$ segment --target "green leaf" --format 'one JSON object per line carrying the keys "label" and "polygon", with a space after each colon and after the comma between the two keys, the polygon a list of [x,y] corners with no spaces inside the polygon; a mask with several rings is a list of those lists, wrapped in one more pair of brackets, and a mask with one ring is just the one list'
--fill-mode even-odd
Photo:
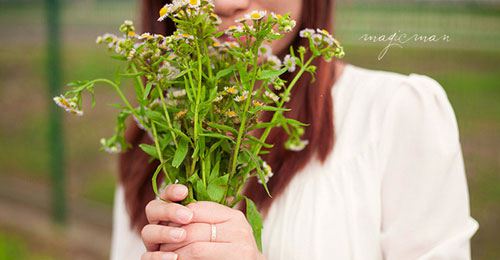
{"label": "green leaf", "polygon": [[216,202],[220,202],[223,198],[226,190],[227,189],[227,185],[229,174],[227,174],[214,179],[209,183],[209,184],[207,188],[207,193],[211,200]]}
{"label": "green leaf", "polygon": [[[154,173],[152,177],[152,184],[154,193],[159,197],[160,197],[160,195],[158,191],[157,181],[157,177],[160,172],[165,164],[166,162],[166,161],[159,165],[158,166]],[[169,184],[171,183],[167,183],[165,184]]]}
{"label": "green leaf", "polygon": [[142,76],[146,73],[144,72],[137,72],[135,73],[120,73],[120,76],[127,78],[134,78],[140,76]]}
{"label": "green leaf", "polygon": [[252,130],[264,128],[271,127],[275,127],[279,124],[275,122],[263,122],[265,123],[260,123],[253,125],[252,126],[248,128],[248,130]]}
{"label": "green leaf", "polygon": [[147,99],[148,96],[152,88],[153,84],[152,82],[148,82],[146,86],[146,88],[144,92],[143,99]]}
{"label": "green leaf", "polygon": [[198,178],[194,186],[195,188],[196,196],[196,200],[203,201],[209,201],[210,199],[206,188],[204,185],[202,180]]}
{"label": "green leaf", "polygon": [[222,131],[230,132],[236,135],[238,134],[238,131],[235,129],[229,126],[215,123],[211,122],[206,123],[211,127]]}
{"label": "green leaf", "polygon": [[289,118],[285,118],[285,122],[288,124],[296,126],[309,126],[309,124],[303,123],[297,120]]}
{"label": "green leaf", "polygon": [[157,122],[161,124],[162,124],[166,121],[165,120],[163,116],[160,112],[147,109],[149,110],[145,110],[145,115],[152,120]]}
{"label": "green leaf", "polygon": [[263,222],[262,217],[256,206],[252,200],[245,196],[246,206],[246,217],[248,221],[252,228],[255,240],[257,245],[260,252],[262,252],[262,242],[261,235],[263,226]]}
{"label": "green leaf", "polygon": [[147,144],[139,144],[139,147],[146,153],[156,159],[159,159],[159,155],[158,154],[155,146]]}
{"label": "green leaf", "polygon": [[216,80],[220,80],[219,79],[228,75],[234,71],[234,68],[232,67],[229,68],[221,70],[218,72],[217,72],[216,76]]}
{"label": "green leaf", "polygon": [[264,147],[267,148],[272,148],[273,146],[273,144],[270,144],[263,142],[259,139],[254,136],[250,135],[246,135],[247,139],[245,139],[245,141],[253,143],[259,144]]}
{"label": "green leaf", "polygon": [[212,137],[221,139],[225,139],[229,140],[234,143],[234,140],[231,138],[225,135],[220,134],[211,132],[207,133],[198,134],[201,136]]}
{"label": "green leaf", "polygon": [[264,70],[260,72],[257,78],[260,80],[262,80],[274,78],[279,76],[288,70],[287,68],[284,68],[280,70]]}
{"label": "green leaf", "polygon": [[185,134],[181,131],[179,129],[170,127],[166,127],[168,130],[173,132],[177,135],[179,136],[184,140],[189,141],[187,142],[192,143],[190,138]]}
{"label": "green leaf", "polygon": [[176,151],[174,155],[174,157],[172,161],[172,166],[176,168],[177,168],[181,165],[187,154],[188,150],[188,143],[185,139],[181,139],[179,143]]}
{"label": "green leaf", "polygon": [[216,162],[214,166],[211,171],[209,179],[210,180],[217,178],[219,176],[220,166],[220,154],[219,152],[216,156]]}
{"label": "green leaf", "polygon": [[250,112],[250,113],[254,113],[260,111],[280,111],[284,112],[289,111],[292,109],[285,108],[281,108],[270,106],[269,106],[264,105],[253,108]]}

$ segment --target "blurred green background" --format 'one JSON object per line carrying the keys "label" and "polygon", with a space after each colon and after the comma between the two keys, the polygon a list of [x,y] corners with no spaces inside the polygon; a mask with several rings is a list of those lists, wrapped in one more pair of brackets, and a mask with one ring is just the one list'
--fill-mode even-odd
{"label": "blurred green background", "polygon": [[[50,186],[48,124],[49,107],[54,105],[49,98],[46,73],[46,50],[47,32],[43,1],[0,0],[0,186],[0,259],[107,259],[109,253],[112,205],[117,169],[117,157],[99,151],[99,138],[112,135],[116,109],[108,105],[119,101],[110,88],[97,88],[97,105],[92,111],[86,103],[86,116],[76,117],[64,114],[65,165],[68,200],[68,221],[66,229],[50,223]],[[480,228],[472,240],[473,259],[500,259],[500,135],[500,1],[413,1],[409,2],[365,1],[344,1],[337,2],[335,35],[345,44],[347,62],[366,68],[428,75],[436,79],[446,90],[458,120],[470,192],[472,216],[480,222]],[[136,19],[139,10],[136,1],[126,0],[116,1],[79,0],[75,1],[62,1],[62,52],[63,82],[100,77],[112,77],[115,63],[94,42],[96,36],[106,32],[116,32],[119,24],[125,19]],[[380,61],[377,57],[388,42],[363,42],[361,35],[388,35],[398,33],[430,35],[449,35],[451,41],[431,43],[421,41],[405,44],[403,48],[392,47]]]}

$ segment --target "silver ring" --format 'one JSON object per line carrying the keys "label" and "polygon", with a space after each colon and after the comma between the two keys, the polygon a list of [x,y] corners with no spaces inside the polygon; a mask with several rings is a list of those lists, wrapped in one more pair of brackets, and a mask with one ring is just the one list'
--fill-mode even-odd
{"label": "silver ring", "polygon": [[211,233],[210,242],[214,242],[216,241],[217,231],[216,226],[215,224],[211,224]]}

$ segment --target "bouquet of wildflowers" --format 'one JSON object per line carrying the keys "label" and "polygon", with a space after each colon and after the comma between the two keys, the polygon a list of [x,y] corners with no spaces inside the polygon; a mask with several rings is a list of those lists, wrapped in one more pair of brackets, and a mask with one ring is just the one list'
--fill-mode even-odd
{"label": "bouquet of wildflowers", "polygon": [[[103,44],[113,53],[113,57],[123,61],[126,65],[115,80],[101,79],[69,83],[71,90],[53,99],[57,104],[73,114],[82,115],[82,93],[87,92],[91,94],[94,107],[94,88],[97,83],[105,83],[114,88],[122,100],[117,120],[116,133],[111,138],[101,139],[102,149],[116,154],[130,146],[124,138],[125,120],[130,116],[152,138],[153,144],[141,144],[140,149],[160,162],[152,178],[153,189],[158,195],[157,178],[160,173],[164,176],[164,184],[179,183],[186,185],[190,192],[184,204],[199,200],[209,200],[233,207],[242,200],[246,200],[248,221],[252,226],[257,243],[261,249],[260,237],[262,225],[262,219],[253,202],[242,194],[242,189],[249,178],[256,177],[269,194],[266,183],[272,175],[272,169],[259,157],[273,147],[265,141],[272,128],[281,127],[288,133],[287,149],[299,151],[307,145],[307,140],[301,140],[305,124],[284,116],[285,105],[295,84],[305,72],[314,74],[316,68],[310,63],[315,59],[321,57],[328,61],[334,58],[341,58],[344,54],[342,47],[327,31],[307,29],[300,31],[300,37],[309,39],[309,45],[300,47],[296,50],[290,47],[290,53],[282,60],[273,54],[268,44],[294,29],[295,21],[286,15],[254,11],[237,20],[236,25],[219,32],[220,19],[214,12],[214,4],[209,0],[176,0],[160,9],[160,22],[167,18],[175,22],[177,30],[170,36],[146,33],[137,35],[132,21],[125,21],[120,27],[121,36],[106,34],[97,38],[97,43]],[[121,80],[131,78],[134,84],[136,107],[124,96],[121,86]],[[296,72],[294,79],[287,83],[279,76],[287,72]],[[264,110],[273,112],[272,118],[266,122],[259,121]],[[253,131],[260,131],[260,136],[253,135]]]}

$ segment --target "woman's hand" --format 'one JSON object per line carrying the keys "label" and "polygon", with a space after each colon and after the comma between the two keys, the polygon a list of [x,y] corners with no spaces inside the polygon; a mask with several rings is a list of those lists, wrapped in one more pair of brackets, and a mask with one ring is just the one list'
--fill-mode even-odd
{"label": "woman's hand", "polygon": [[[187,189],[184,185],[174,184],[168,186],[161,194],[161,198],[170,202],[159,200],[153,200],[146,207],[146,213],[149,223],[143,229],[141,235],[148,252],[142,256],[142,260],[165,259],[179,259],[183,260],[198,259],[216,259],[220,260],[237,258],[243,260],[257,260],[265,259],[262,254],[258,251],[251,227],[242,212],[214,202],[200,201],[184,206],[173,202],[183,200],[187,195]],[[212,223],[216,226],[215,241],[211,241],[212,235]],[[167,222],[168,226],[161,223]]]}

